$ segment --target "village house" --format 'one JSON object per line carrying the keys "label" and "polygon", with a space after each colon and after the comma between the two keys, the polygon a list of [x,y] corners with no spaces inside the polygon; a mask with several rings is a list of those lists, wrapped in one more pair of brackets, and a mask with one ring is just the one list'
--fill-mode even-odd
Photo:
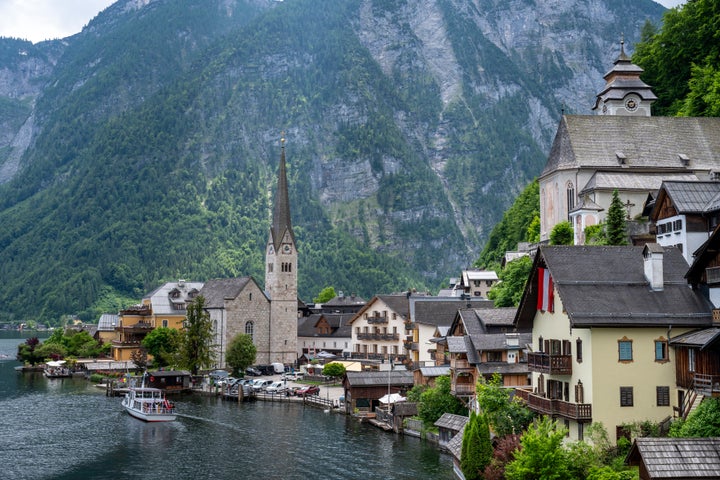
{"label": "village house", "polygon": [[476,269],[463,270],[460,278],[460,282],[456,285],[455,290],[471,297],[479,297],[486,298],[489,291],[499,280],[498,276],[496,272]]}
{"label": "village house", "polygon": [[379,363],[383,361],[397,363],[401,363],[407,358],[404,352],[404,340],[406,340],[406,325],[409,318],[409,301],[410,293],[397,295],[376,295],[348,321],[351,328],[351,358],[356,359],[369,360]]}
{"label": "village house", "polygon": [[355,411],[374,412],[376,407],[381,405],[380,400],[384,395],[399,394],[403,396],[414,386],[413,379],[413,373],[401,368],[384,371],[362,371],[358,372],[348,371],[343,380],[343,386],[346,409],[348,414]]}
{"label": "village house", "polygon": [[634,221],[641,215],[648,196],[656,193],[663,181],[686,181],[711,180],[718,175],[717,153],[720,149],[720,118],[662,117],[650,117],[650,106],[656,97],[640,77],[642,69],[632,63],[621,45],[621,52],[613,67],[605,77],[606,85],[598,95],[594,109],[599,115],[562,115],[546,165],[539,178],[541,228],[540,241],[548,240],[553,227],[562,221],[570,221],[574,228],[576,244],[584,244],[585,228],[604,221],[612,198],[613,190],[617,190],[626,210],[630,235],[644,237],[649,233],[649,223]]}
{"label": "village house", "polygon": [[713,229],[720,224],[720,182],[715,181],[697,182],[664,181],[656,195],[650,217],[656,228],[656,242],[663,246],[675,246],[682,252],[688,264],[692,264],[695,251],[705,243]]}
{"label": "village house", "polygon": [[406,336],[404,344],[408,357],[414,368],[435,365],[437,344],[434,340],[437,328],[450,327],[459,309],[472,307],[476,309],[492,309],[494,303],[479,297],[468,297],[462,298],[450,297],[412,296],[408,298],[409,304],[409,318],[405,326]]}
{"label": "village house", "polygon": [[531,330],[517,331],[514,324],[516,310],[513,306],[508,308],[486,309],[466,308],[458,311],[445,340],[450,359],[451,390],[453,394],[468,401],[474,396],[476,383],[482,378],[488,380],[496,373],[500,375],[504,386],[525,386],[529,384],[529,372],[525,350],[531,341]]}
{"label": "village house", "polygon": [[119,312],[118,323],[115,329],[118,335],[116,339],[112,341],[112,358],[116,361],[126,361],[131,360],[132,352],[140,349],[142,341],[147,334],[155,328],[163,327],[181,330],[186,317],[187,304],[195,299],[204,284],[200,282],[188,282],[182,279],[176,282],[167,282],[144,297],[141,304],[129,307]]}
{"label": "village house", "polygon": [[351,357],[352,330],[349,322],[366,303],[364,299],[354,294],[347,296],[340,292],[337,296],[327,302],[310,308],[308,314],[298,319],[298,357],[312,358],[322,351],[338,357]]}
{"label": "village house", "polygon": [[532,375],[532,389],[516,389],[516,395],[524,399],[530,409],[563,421],[568,428],[571,440],[583,440],[585,424],[601,421],[612,437],[627,435],[625,424],[644,420],[660,422],[673,416],[676,385],[675,359],[670,355],[669,342],[671,335],[677,336],[712,324],[711,304],[699,291],[689,288],[684,278],[687,265],[679,249],[650,244],[643,247],[625,246],[616,247],[540,246],[515,319],[517,329],[532,329],[532,351],[528,353],[528,365]]}

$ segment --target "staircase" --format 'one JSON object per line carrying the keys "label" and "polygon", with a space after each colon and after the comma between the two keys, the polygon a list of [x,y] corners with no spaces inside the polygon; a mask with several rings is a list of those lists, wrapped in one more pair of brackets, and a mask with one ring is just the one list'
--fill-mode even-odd
{"label": "staircase", "polygon": [[700,405],[705,397],[704,395],[699,395],[695,390],[691,389],[686,392],[686,394],[684,397],[683,403],[680,408],[679,414],[678,416],[684,420]]}

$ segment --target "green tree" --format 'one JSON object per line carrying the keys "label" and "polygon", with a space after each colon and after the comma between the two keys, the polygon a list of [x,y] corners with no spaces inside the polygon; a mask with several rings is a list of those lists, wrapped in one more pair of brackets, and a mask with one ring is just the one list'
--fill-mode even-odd
{"label": "green tree", "polygon": [[180,346],[182,335],[178,330],[166,327],[160,327],[152,330],[142,341],[142,345],[153,358],[153,364],[157,367],[164,367],[176,363],[176,355]]}
{"label": "green tree", "polygon": [[620,199],[617,189],[613,191],[611,202],[606,219],[606,240],[608,245],[627,245],[627,236],[625,214],[625,209],[621,200]]}
{"label": "green tree", "polygon": [[140,373],[141,372],[145,371],[148,365],[148,352],[144,347],[140,347],[131,351],[130,356],[130,360],[134,363],[136,372]]}
{"label": "green tree", "polygon": [[38,337],[30,337],[23,343],[18,345],[17,360],[27,364],[34,365],[42,362],[45,359],[35,351],[40,344]]}
{"label": "green tree", "polygon": [[316,303],[323,303],[327,302],[331,300],[337,296],[334,287],[328,286],[323,289],[313,301]]}
{"label": "green tree", "polygon": [[572,479],[568,463],[568,456],[563,446],[566,430],[547,417],[541,417],[532,424],[521,437],[521,449],[515,453],[515,459],[506,465],[505,473],[507,480],[559,480]]}
{"label": "green tree", "polygon": [[539,218],[540,210],[539,183],[536,178],[522,191],[513,204],[503,215],[502,219],[493,228],[475,266],[482,268],[489,268],[494,265],[499,264],[506,251],[516,249],[518,242],[535,240],[528,238],[530,231],[529,227],[534,221],[535,217]]}
{"label": "green tree", "polygon": [[538,243],[540,240],[540,216],[536,215],[533,219],[528,226],[526,236],[527,241],[533,243]]}
{"label": "green tree", "polygon": [[720,116],[720,67],[708,65],[705,66],[693,65],[692,70],[692,77],[689,82],[689,91],[678,113],[681,116],[689,116],[693,117],[702,116],[716,117]]}
{"label": "green tree", "polygon": [[338,362],[332,362],[325,365],[322,371],[322,375],[332,377],[333,379],[337,379],[345,375],[346,369],[344,365]]}
{"label": "green tree", "polygon": [[496,372],[489,381],[482,379],[476,384],[477,400],[479,407],[497,436],[502,437],[513,434],[519,434],[526,429],[535,416],[518,398],[511,398],[511,390],[502,387],[502,376]]}
{"label": "green tree", "polygon": [[246,368],[250,366],[255,362],[257,350],[250,335],[244,334],[237,334],[231,341],[228,347],[226,359],[227,363],[232,369],[232,374],[236,376],[242,376]]}
{"label": "green tree", "polygon": [[568,221],[564,221],[555,225],[552,230],[550,234],[550,245],[572,245],[574,241],[574,233],[572,225]]}
{"label": "green tree", "polygon": [[214,356],[211,342],[213,337],[212,326],[209,313],[204,310],[205,300],[201,294],[188,304],[184,333],[180,349],[182,362],[189,369],[193,375],[197,375],[198,371],[202,368],[208,368],[212,366],[214,360]]}
{"label": "green tree", "polygon": [[464,431],[461,449],[461,469],[466,480],[475,480],[483,478],[482,472],[490,462],[493,452],[490,436],[490,432],[487,419],[483,414],[478,414],[471,412]]}
{"label": "green tree", "polygon": [[467,409],[461,401],[451,393],[451,381],[449,376],[445,375],[437,378],[435,386],[424,391],[420,396],[420,402],[418,406],[418,415],[426,426],[431,426],[445,413],[450,413],[462,415],[467,414]]}
{"label": "green tree", "polygon": [[584,232],[585,236],[585,245],[606,245],[607,243],[604,223],[598,223],[600,224],[591,225],[586,227]]}
{"label": "green tree", "polygon": [[716,437],[720,436],[720,399],[716,398],[705,398],[702,402],[688,417],[684,422],[678,422],[673,424],[670,431],[670,436],[675,437]]}
{"label": "green tree", "polygon": [[521,299],[532,268],[533,260],[528,256],[523,256],[512,261],[506,264],[505,268],[500,272],[499,277],[501,281],[492,287],[488,294],[488,298],[494,301],[496,307],[504,307],[517,306]]}
{"label": "green tree", "polygon": [[686,3],[680,8],[668,10],[663,17],[662,27],[658,30],[652,26],[643,27],[641,41],[636,47],[632,58],[635,63],[644,69],[643,80],[651,86],[658,99],[653,105],[654,115],[675,115],[688,109],[686,113],[701,116],[711,113],[707,110],[714,102],[706,103],[703,98],[707,74],[713,78],[713,72],[720,68],[720,40],[718,36],[720,15],[716,0],[695,0]]}
{"label": "green tree", "polygon": [[60,343],[56,342],[50,342],[46,341],[39,346],[35,349],[35,353],[38,357],[43,359],[43,361],[49,359],[56,360],[64,358],[67,354],[67,348]]}

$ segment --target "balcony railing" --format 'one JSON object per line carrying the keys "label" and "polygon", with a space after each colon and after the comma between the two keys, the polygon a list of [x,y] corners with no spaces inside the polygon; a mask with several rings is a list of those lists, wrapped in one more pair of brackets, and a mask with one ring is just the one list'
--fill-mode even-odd
{"label": "balcony railing", "polygon": [[362,332],[360,333],[356,333],[356,338],[359,340],[368,340],[391,341],[398,341],[400,337],[398,333],[388,333],[366,332]]}
{"label": "balcony railing", "polygon": [[454,395],[475,395],[475,387],[474,383],[466,384],[459,383],[461,384],[455,384],[451,386],[451,393]]}
{"label": "balcony railing", "polygon": [[531,371],[539,373],[563,375],[572,375],[572,357],[569,355],[554,355],[534,352],[532,353],[528,353],[528,367]]}
{"label": "balcony railing", "polygon": [[693,389],[699,394],[709,396],[717,396],[720,392],[720,375],[714,375],[693,373]]}
{"label": "balcony railing", "polygon": [[386,316],[375,315],[367,317],[367,322],[371,324],[375,324],[388,323],[388,317]]}
{"label": "balcony railing", "polygon": [[592,421],[592,404],[582,404],[567,402],[562,400],[549,398],[534,394],[528,390],[516,389],[514,394],[525,402],[530,409],[536,412],[551,416],[557,416],[578,421]]}
{"label": "balcony railing", "polygon": [[470,365],[469,360],[465,359],[452,358],[450,364],[452,369],[457,370],[466,370],[473,369],[474,367]]}

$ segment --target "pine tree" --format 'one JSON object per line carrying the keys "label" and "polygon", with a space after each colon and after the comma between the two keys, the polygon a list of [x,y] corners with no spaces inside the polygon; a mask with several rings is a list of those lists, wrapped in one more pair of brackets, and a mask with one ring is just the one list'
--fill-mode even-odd
{"label": "pine tree", "polygon": [[197,296],[195,300],[188,304],[182,348],[181,350],[183,362],[193,375],[197,375],[199,369],[211,367],[214,359],[211,342],[213,337],[212,326],[209,313],[206,312],[204,306],[205,300],[203,296]]}
{"label": "pine tree", "polygon": [[627,245],[627,237],[625,215],[625,210],[618,193],[617,189],[614,189],[611,204],[608,210],[608,213],[606,221],[606,236],[608,245]]}
{"label": "pine tree", "polygon": [[493,451],[490,435],[489,425],[487,419],[483,414],[479,415],[471,412],[470,418],[465,428],[461,450],[461,469],[466,480],[480,479],[483,478],[482,473],[492,459]]}

